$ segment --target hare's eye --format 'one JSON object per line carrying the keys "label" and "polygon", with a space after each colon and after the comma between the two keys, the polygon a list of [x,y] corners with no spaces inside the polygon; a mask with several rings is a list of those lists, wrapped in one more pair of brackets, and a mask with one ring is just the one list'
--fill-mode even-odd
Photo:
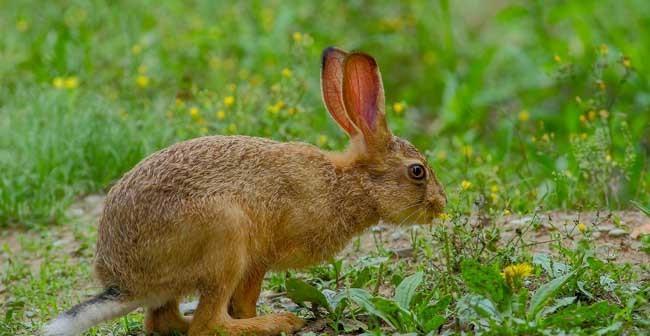
{"label": "hare's eye", "polygon": [[425,178],[426,176],[426,170],[424,166],[420,164],[412,164],[408,166],[408,173],[409,177],[415,180],[421,180]]}

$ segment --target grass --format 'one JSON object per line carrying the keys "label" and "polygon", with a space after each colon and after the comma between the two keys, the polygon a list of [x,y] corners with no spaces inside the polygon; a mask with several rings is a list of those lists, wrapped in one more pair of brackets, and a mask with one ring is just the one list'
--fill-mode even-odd
{"label": "grass", "polygon": [[[44,319],[90,292],[90,262],[94,240],[93,217],[76,224],[65,209],[85,194],[102,192],[146,155],[177,141],[208,134],[249,134],[283,140],[304,140],[329,149],[341,149],[347,140],[326,114],[319,97],[320,50],[330,45],[367,51],[378,59],[384,79],[390,125],[396,133],[413,141],[429,158],[450,195],[446,226],[428,228],[411,239],[416,256],[394,262],[382,243],[363,260],[347,259],[299,273],[273,275],[266,283],[267,288],[285,292],[289,284],[326,294],[309,314],[319,313],[334,333],[357,324],[370,333],[395,331],[425,333],[440,328],[454,332],[471,330],[488,334],[546,334],[560,332],[642,333],[648,329],[647,270],[612,263],[594,254],[599,240],[589,235],[553,237],[553,241],[576,242],[554,247],[551,259],[566,266],[559,274],[526,244],[502,245],[497,222],[512,213],[531,214],[554,209],[584,210],[647,209],[650,205],[650,91],[647,37],[650,32],[650,5],[641,0],[582,2],[433,1],[308,3],[299,1],[265,2],[166,2],[154,5],[147,1],[24,1],[0,2],[0,191],[0,229],[5,237],[23,236],[20,249],[4,244],[1,283],[8,291],[0,319],[0,333],[32,334]],[[136,314],[90,332],[97,334],[138,330],[142,315]],[[496,275],[510,264],[532,264],[531,276],[509,280]],[[489,218],[490,230],[476,229],[476,215]],[[393,297],[403,279],[410,279],[403,286],[417,289]],[[476,276],[492,288],[471,282]],[[642,249],[648,250],[648,238],[641,238]],[[540,288],[550,288],[541,300]],[[69,244],[82,247],[68,252]]]}

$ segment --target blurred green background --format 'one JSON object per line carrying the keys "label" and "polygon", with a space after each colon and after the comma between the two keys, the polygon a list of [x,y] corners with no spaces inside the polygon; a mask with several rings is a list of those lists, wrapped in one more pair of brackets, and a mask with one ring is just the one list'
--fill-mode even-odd
{"label": "blurred green background", "polygon": [[298,1],[47,1],[0,1],[0,214],[0,226],[38,226],[61,222],[65,207],[81,194],[104,191],[143,157],[174,142],[206,134],[250,134],[282,140],[304,140],[329,149],[341,149],[347,140],[327,115],[320,100],[319,81],[320,51],[330,45],[365,51],[375,56],[382,69],[391,128],[426,152],[450,194],[450,211],[468,212],[477,204],[493,212],[531,211],[536,208],[628,208],[633,200],[642,204],[650,202],[648,164],[650,148],[650,84],[647,77],[650,55],[650,2],[642,0],[606,1],[330,1],[322,3]]}

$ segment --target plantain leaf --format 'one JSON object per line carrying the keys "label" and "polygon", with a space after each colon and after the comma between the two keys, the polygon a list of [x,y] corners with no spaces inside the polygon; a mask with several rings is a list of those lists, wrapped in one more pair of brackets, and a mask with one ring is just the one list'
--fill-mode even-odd
{"label": "plantain leaf", "polygon": [[395,290],[394,300],[402,309],[408,310],[413,297],[415,295],[417,287],[419,286],[423,279],[423,272],[418,272],[406,278],[399,284]]}

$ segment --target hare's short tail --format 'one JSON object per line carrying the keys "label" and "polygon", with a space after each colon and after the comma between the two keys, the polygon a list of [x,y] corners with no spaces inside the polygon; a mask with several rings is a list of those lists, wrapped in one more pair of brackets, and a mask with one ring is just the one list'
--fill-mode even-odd
{"label": "hare's short tail", "polygon": [[42,334],[45,336],[74,336],[79,335],[87,329],[104,321],[125,315],[139,306],[137,302],[130,301],[125,301],[118,288],[110,287],[103,292],[86,301],[76,305],[69,310],[62,313],[43,328]]}

